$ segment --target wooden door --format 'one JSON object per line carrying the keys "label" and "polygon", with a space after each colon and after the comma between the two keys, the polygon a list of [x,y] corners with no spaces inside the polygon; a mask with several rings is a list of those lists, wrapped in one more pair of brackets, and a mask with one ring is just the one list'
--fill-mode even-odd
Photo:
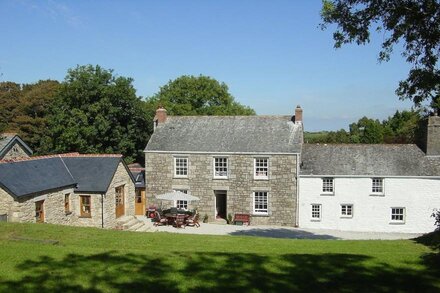
{"label": "wooden door", "polygon": [[145,208],[145,190],[138,188],[136,189],[135,198],[135,215],[139,215],[144,216],[146,211]]}
{"label": "wooden door", "polygon": [[44,200],[40,200],[42,201],[35,202],[35,212],[36,222],[39,223],[44,223]]}
{"label": "wooden door", "polygon": [[116,214],[116,218],[123,216],[125,213],[125,201],[124,186],[119,186],[121,187],[116,187],[115,192]]}

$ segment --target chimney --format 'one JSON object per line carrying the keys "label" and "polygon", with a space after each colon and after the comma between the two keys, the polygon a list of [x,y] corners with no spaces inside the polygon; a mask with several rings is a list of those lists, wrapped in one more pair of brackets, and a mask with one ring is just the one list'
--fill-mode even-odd
{"label": "chimney", "polygon": [[303,118],[303,111],[301,107],[299,106],[301,105],[297,105],[297,107],[295,109],[295,114],[294,118],[295,124],[302,124]]}
{"label": "chimney", "polygon": [[155,116],[153,120],[154,124],[154,130],[161,124],[165,123],[167,119],[167,113],[166,109],[161,106],[160,105],[156,111],[156,112]]}
{"label": "chimney", "polygon": [[440,117],[435,112],[434,116],[430,116],[428,119],[427,131],[426,142],[426,155],[431,156],[440,156]]}

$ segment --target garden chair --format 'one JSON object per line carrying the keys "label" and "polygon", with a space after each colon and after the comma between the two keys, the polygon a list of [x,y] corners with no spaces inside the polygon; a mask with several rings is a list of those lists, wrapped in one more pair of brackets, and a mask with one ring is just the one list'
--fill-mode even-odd
{"label": "garden chair", "polygon": [[199,220],[199,214],[197,213],[195,214],[191,217],[187,219],[186,224],[188,226],[200,227]]}
{"label": "garden chair", "polygon": [[155,214],[155,221],[154,226],[157,226],[168,225],[168,221],[166,217],[161,217],[160,213],[156,211]]}
{"label": "garden chair", "polygon": [[184,214],[177,214],[176,218],[175,223],[176,228],[180,228],[183,227],[184,229],[185,225],[185,219],[186,215]]}

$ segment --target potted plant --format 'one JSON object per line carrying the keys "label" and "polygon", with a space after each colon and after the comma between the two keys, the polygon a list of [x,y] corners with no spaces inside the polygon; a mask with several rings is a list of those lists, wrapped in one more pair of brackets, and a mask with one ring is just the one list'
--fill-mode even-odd
{"label": "potted plant", "polygon": [[203,223],[208,223],[208,216],[205,212],[205,214],[203,218]]}

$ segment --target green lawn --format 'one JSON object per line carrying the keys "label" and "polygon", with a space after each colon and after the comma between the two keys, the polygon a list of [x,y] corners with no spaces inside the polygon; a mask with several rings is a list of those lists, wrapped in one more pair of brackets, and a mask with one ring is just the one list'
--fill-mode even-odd
{"label": "green lawn", "polygon": [[114,292],[131,291],[166,292],[170,291],[193,292],[226,292],[230,291],[253,292],[319,291],[350,292],[397,291],[440,292],[440,265],[438,254],[429,247],[409,240],[401,241],[296,240],[230,236],[212,236],[154,233],[139,233],[68,227],[43,224],[20,224],[0,223],[0,292],[7,292]]}

